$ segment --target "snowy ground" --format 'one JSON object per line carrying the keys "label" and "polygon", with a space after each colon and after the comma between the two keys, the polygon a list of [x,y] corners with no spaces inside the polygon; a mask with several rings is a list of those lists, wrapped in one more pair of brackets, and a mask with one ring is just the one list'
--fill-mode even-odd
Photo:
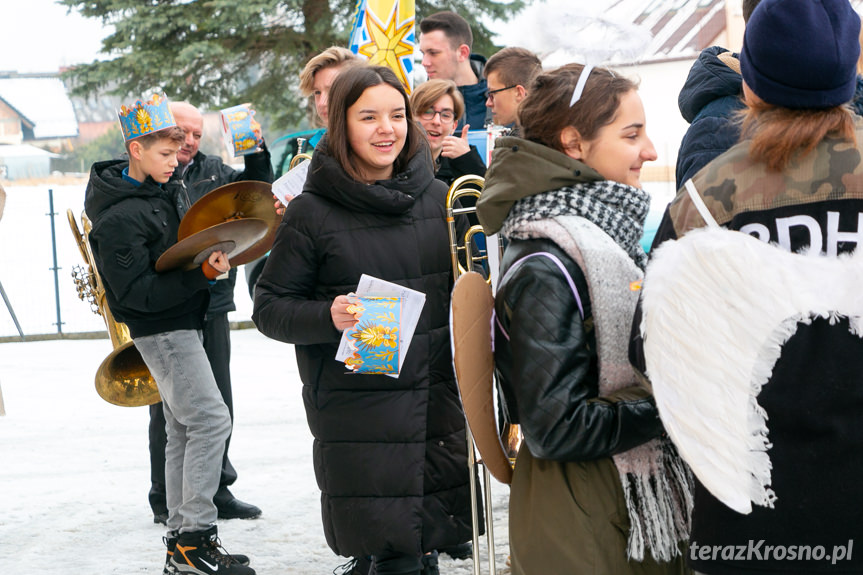
{"label": "snowy ground", "polygon": [[[0,574],[11,575],[116,573],[161,574],[163,526],[153,524],[147,498],[149,475],[146,408],[121,408],[102,401],[93,388],[93,372],[111,348],[107,340],[66,340],[0,344],[0,378],[7,414],[0,422]],[[300,384],[292,347],[268,339],[251,328],[232,332],[235,422],[230,454],[240,476],[234,488],[235,495],[264,509],[261,519],[249,521],[235,520],[219,522],[220,535],[227,550],[249,554],[259,575],[327,574],[344,561],[327,547],[321,527],[319,495],[312,468],[311,441],[300,396]],[[509,489],[495,482],[493,488],[498,571],[506,557],[506,503]],[[470,575],[472,561],[454,561],[444,556],[441,561],[442,575]]]}

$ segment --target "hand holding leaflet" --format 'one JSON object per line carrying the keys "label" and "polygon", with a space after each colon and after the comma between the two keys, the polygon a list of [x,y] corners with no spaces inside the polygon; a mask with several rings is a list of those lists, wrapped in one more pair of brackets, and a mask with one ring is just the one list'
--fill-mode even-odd
{"label": "hand holding leaflet", "polygon": [[278,198],[282,205],[286,206],[292,198],[300,194],[305,183],[310,163],[309,161],[303,161],[276,180],[272,186],[272,192]]}
{"label": "hand holding leaflet", "polygon": [[397,378],[404,361],[425,301],[425,294],[396,284],[363,274],[355,293],[349,296],[353,302],[349,309],[356,314],[358,322],[354,327],[345,330],[335,359],[345,362],[347,368],[356,373],[381,373]]}

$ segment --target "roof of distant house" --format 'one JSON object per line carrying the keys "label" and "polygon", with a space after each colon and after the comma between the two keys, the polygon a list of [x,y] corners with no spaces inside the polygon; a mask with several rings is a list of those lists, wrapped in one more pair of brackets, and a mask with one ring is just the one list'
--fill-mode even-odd
{"label": "roof of distant house", "polygon": [[632,22],[650,31],[652,39],[643,60],[672,59],[697,55],[703,49],[709,46],[724,29],[726,24],[725,0],[654,0],[649,2],[628,0],[616,0],[608,9],[609,13],[618,9],[628,10]]}
{"label": "roof of distant house", "polygon": [[65,87],[57,75],[44,75],[14,74],[0,78],[0,97],[33,124],[34,139],[43,139],[73,137],[78,136],[77,118]]}
{"label": "roof of distant house", "polygon": [[19,110],[13,105],[2,97],[0,94],[0,102],[2,102],[12,110],[20,118],[24,125],[31,129],[34,127],[34,122],[28,118]]}

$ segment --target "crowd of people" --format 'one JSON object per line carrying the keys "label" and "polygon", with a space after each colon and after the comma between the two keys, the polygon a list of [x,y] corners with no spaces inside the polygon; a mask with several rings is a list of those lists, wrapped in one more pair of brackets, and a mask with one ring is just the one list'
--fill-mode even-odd
{"label": "crowd of people", "polygon": [[[743,0],[745,31],[741,54],[716,46],[702,52],[680,94],[680,110],[691,124],[678,153],[676,198],[668,205],[648,258],[640,243],[650,200],[640,181],[643,165],[657,158],[636,81],[600,65],[573,63],[549,70],[526,48],[507,47],[486,59],[473,53],[470,25],[453,11],[421,18],[419,44],[428,79],[409,94],[390,68],[370,65],[345,48],[333,46],[310,60],[300,76],[300,92],[312,99],[319,126],[302,194],[274,207],[282,216],[269,257],[256,286],[252,319],[262,334],[295,346],[327,541],[351,575],[439,575],[438,553],[468,558],[473,527],[466,422],[453,369],[449,319],[453,279],[444,205],[448,187],[462,174],[486,178],[475,212],[486,234],[500,233],[506,242],[494,304],[494,361],[502,413],[523,432],[509,495],[510,570],[515,575],[863,573],[863,556],[853,552],[862,500],[853,478],[863,470],[854,450],[863,446],[858,416],[862,408],[863,301],[824,295],[859,291],[850,272],[863,229],[863,123],[852,106],[859,97],[860,19],[847,0]],[[159,257],[176,242],[179,224],[191,205],[219,186],[242,180],[274,181],[266,142],[256,127],[257,147],[239,172],[198,150],[204,121],[195,106],[156,95],[121,112],[127,157],[95,163],[84,199],[94,257],[114,317],[125,324],[159,388],[162,402],[149,408],[153,520],[167,526],[164,574],[254,575],[249,556],[226,552],[218,538],[217,519],[256,519],[263,511],[229,491],[238,476],[227,455],[233,421],[228,313],[232,309],[235,268],[222,245],[190,268],[157,271]],[[426,300],[398,376],[352,373],[336,357],[343,332],[358,323],[354,293],[363,274],[423,293]],[[496,140],[490,163],[468,142],[468,131],[494,123],[509,132]],[[784,299],[808,302],[773,325],[747,311]],[[717,490],[716,468],[739,470],[742,480]],[[809,278],[814,257],[835,263],[831,277]],[[728,250],[721,266],[704,244]],[[753,367],[735,347],[746,344],[757,360]],[[731,411],[747,424],[738,430],[722,415]],[[144,107],[154,112],[151,123],[134,114]],[[717,314],[721,323],[700,321],[699,314]],[[712,308],[697,305],[707,293]]]}

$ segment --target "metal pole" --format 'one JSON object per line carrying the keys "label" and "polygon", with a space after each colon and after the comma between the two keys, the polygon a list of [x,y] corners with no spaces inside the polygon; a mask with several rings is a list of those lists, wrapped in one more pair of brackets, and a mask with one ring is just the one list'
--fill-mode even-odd
{"label": "metal pole", "polygon": [[59,293],[59,276],[58,274],[59,268],[57,264],[57,257],[56,240],[54,220],[54,216],[57,215],[54,211],[53,194],[53,190],[49,188],[49,214],[47,214],[50,218],[53,257],[53,265],[52,269],[54,273],[56,313],[57,319],[56,325],[58,333],[62,334],[62,326]]}
{"label": "metal pole", "polygon": [[0,295],[4,301],[8,310],[17,329],[22,340],[26,338],[25,337],[17,318],[9,300],[3,288],[2,283],[0,283]]}

